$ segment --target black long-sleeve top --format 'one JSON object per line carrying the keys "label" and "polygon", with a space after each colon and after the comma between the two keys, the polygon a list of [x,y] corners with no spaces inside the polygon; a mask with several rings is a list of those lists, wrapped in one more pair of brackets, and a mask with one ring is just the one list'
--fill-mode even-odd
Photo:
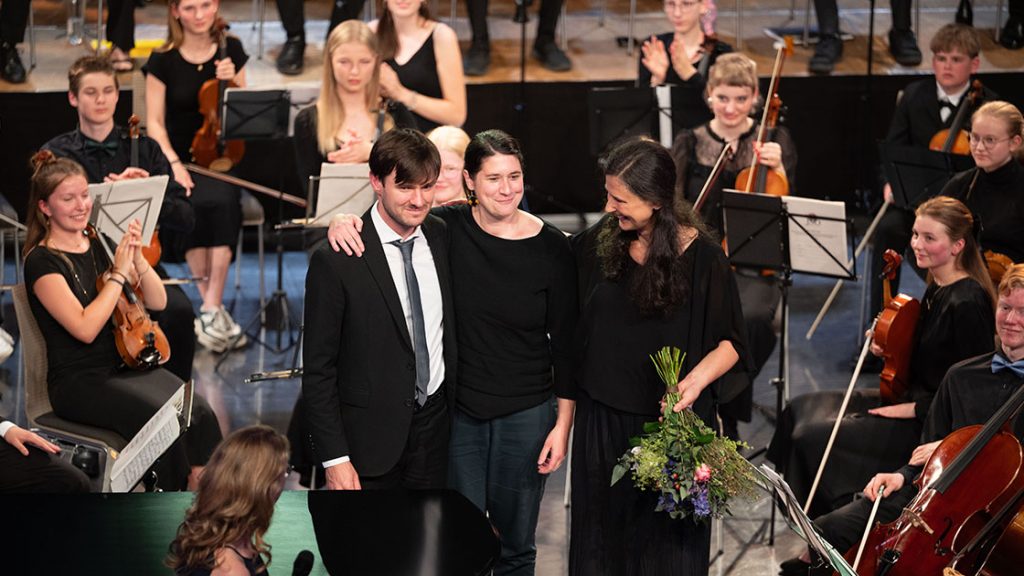
{"label": "black long-sleeve top", "polygon": [[[56,156],[69,158],[79,163],[85,170],[89,183],[101,183],[108,174],[121,172],[130,165],[131,141],[127,129],[116,126],[101,144],[110,150],[98,147],[78,129],[60,135],[45,143],[42,148],[52,151]],[[169,179],[165,192],[158,221],[161,227],[177,232],[188,233],[193,229],[195,221],[193,206],[184,189],[174,178],[170,165],[160,147],[155,141],[145,136],[140,136],[138,140],[138,167],[144,169],[152,176],[168,175]]]}
{"label": "black long-sleeve top", "polygon": [[1007,164],[991,172],[976,168],[955,175],[947,184],[942,194],[963,201],[981,223],[980,243],[983,249],[1006,255],[1014,262],[1024,262],[1024,166],[1012,158]]}
{"label": "black long-sleeve top", "polygon": [[[991,367],[994,351],[986,354],[965,360],[952,366],[946,374],[936,394],[921,436],[921,443],[925,444],[943,439],[954,431],[967,426],[985,424],[1010,398],[1024,384],[1024,380],[1008,369],[993,374]],[[909,483],[921,472],[922,467],[906,465],[898,471]],[[1018,439],[1024,439],[1024,414],[1018,414],[1011,427]]]}
{"label": "black long-sleeve top", "polygon": [[525,239],[509,240],[489,235],[476,222],[468,205],[437,208],[433,212],[447,223],[451,241],[450,262],[456,310],[458,352],[458,381],[457,404],[462,411],[477,419],[491,419],[536,406],[554,394],[560,398],[575,399],[571,344],[578,312],[576,270],[567,239],[557,228],[545,223],[539,234]]}
{"label": "black long-sleeve top", "polygon": [[[672,31],[656,36],[664,45],[669,61],[669,65],[664,83],[675,88],[673,95],[673,119],[676,126],[683,128],[690,128],[709,121],[713,116],[707,104],[705,92],[707,72],[720,55],[732,52],[733,48],[729,44],[715,40],[710,51],[705,53],[695,65],[697,72],[687,80],[683,80],[676,72],[672,64],[672,56],[669,48],[675,36]],[[643,55],[639,49],[637,87],[650,87],[652,74],[642,62]]]}

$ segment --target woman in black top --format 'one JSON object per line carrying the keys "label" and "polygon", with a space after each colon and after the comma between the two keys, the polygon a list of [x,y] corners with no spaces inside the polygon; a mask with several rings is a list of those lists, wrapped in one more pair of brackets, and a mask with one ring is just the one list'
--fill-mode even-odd
{"label": "woman in black top", "polygon": [[[883,405],[878,390],[858,391],[852,396],[811,508],[812,517],[845,505],[877,473],[896,469],[905,464],[916,446],[934,394],[949,367],[962,360],[989,352],[993,349],[994,321],[994,290],[974,237],[974,221],[968,209],[956,199],[940,196],[927,201],[918,207],[911,244],[919,267],[929,272],[929,283],[921,301],[921,313],[915,330],[907,395],[893,404]],[[825,391],[804,395],[793,400],[783,417],[770,447],[769,458],[782,469],[796,497],[806,499],[844,395],[841,391]],[[872,352],[877,355],[881,351],[872,343]]]}
{"label": "woman in black top", "polygon": [[675,124],[685,128],[691,128],[711,119],[711,112],[705,100],[705,82],[710,68],[721,55],[732,52],[732,47],[705,33],[700,23],[710,9],[708,0],[664,0],[665,15],[673,27],[673,31],[654,36],[644,42],[641,48],[637,87],[669,85],[674,87],[673,108]]}
{"label": "woman in black top", "polygon": [[979,221],[981,229],[980,243],[983,250],[1006,256],[1014,263],[1024,262],[1024,168],[1021,164],[1021,151],[1024,144],[1024,118],[1016,107],[1006,102],[995,101],[984,104],[972,115],[970,145],[976,168],[955,175],[943,190],[943,195],[951,196],[965,203]]}
{"label": "woman in black top", "polygon": [[166,564],[180,576],[265,575],[271,560],[270,547],[263,538],[269,528],[276,503],[283,490],[288,472],[289,445],[286,438],[269,426],[255,425],[240,429],[229,435],[214,453],[200,481],[193,503],[186,513],[171,544]]}
{"label": "woman in black top", "polygon": [[[85,173],[81,166],[68,159],[54,159],[49,151],[37,153],[31,187],[25,261],[25,275],[31,309],[47,344],[49,398],[56,414],[62,418],[116,431],[128,442],[181,385],[181,381],[162,368],[143,372],[122,369],[111,325],[111,315],[125,282],[140,288],[145,306],[160,311],[167,301],[161,280],[142,257],[139,248],[140,224],[133,221],[114,253],[114,262],[110,263],[102,246],[83,235],[92,207]],[[202,398],[196,396],[191,426],[156,465],[161,489],[176,490],[195,480],[221,437],[216,417]],[[100,290],[97,286],[97,277],[107,280]]]}
{"label": "woman in black top", "polygon": [[380,53],[386,65],[381,67],[380,84],[385,96],[402,104],[414,115],[418,129],[425,133],[440,125],[460,126],[465,122],[467,112],[466,93],[461,54],[455,33],[447,24],[432,20],[426,0],[414,0],[403,6],[395,2],[385,2],[380,20],[371,22],[370,27],[378,34]]}
{"label": "woman in black top", "polygon": [[[546,476],[558,468],[566,456],[575,402],[571,342],[577,313],[576,276],[567,239],[561,231],[518,208],[524,192],[522,156],[517,140],[498,129],[476,134],[465,151],[465,184],[472,203],[431,210],[448,224],[452,283],[456,304],[456,329],[458,341],[458,388],[451,436],[449,482],[490,516],[501,536],[502,553],[495,573],[533,573],[536,555],[535,532]],[[358,248],[350,216],[337,219],[330,234],[332,241],[344,241],[346,250]]]}
{"label": "woman in black top", "polygon": [[613,467],[630,445],[629,438],[642,433],[644,423],[657,419],[665,389],[649,356],[665,346],[676,346],[687,353],[678,388],[682,398],[675,410],[691,407],[709,426],[713,424],[718,380],[727,373],[748,371],[744,325],[733,274],[719,244],[709,238],[697,216],[674,195],[675,167],[669,152],[654,141],[632,138],[613,149],[602,161],[607,195],[606,218],[573,239],[581,288],[582,313],[576,342],[581,348],[572,463],[572,508],[569,574],[590,576],[636,574],[706,575],[709,563],[710,525],[689,520],[671,520],[666,513],[655,512],[657,495],[636,490],[628,481],[609,486]]}
{"label": "woman in black top", "polygon": [[204,82],[215,78],[246,86],[244,64],[248,59],[239,40],[231,36],[226,39],[227,58],[219,59],[218,35],[214,29],[218,6],[217,0],[171,0],[169,4],[168,38],[164,46],[154,52],[143,69],[146,74],[147,131],[149,137],[157,141],[172,167],[174,178],[188,190],[198,187],[197,193],[191,195],[196,221],[192,232],[164,242],[176,254],[183,251],[193,276],[209,279],[195,283],[203,300],[195,328],[199,344],[218,352],[226,350],[229,345],[244,346],[247,340],[240,328],[223,307],[223,293],[232,256],[232,248],[236,244],[241,224],[240,190],[236,187],[210,178],[190,175],[183,164],[191,161],[191,142],[204,121],[199,109],[198,93]]}

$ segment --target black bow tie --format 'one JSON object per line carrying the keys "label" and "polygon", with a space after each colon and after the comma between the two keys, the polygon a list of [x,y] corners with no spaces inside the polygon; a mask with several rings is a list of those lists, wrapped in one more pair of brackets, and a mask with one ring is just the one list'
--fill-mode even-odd
{"label": "black bow tie", "polygon": [[940,110],[944,108],[947,108],[952,111],[956,110],[956,106],[948,100],[940,100],[939,103]]}
{"label": "black bow tie", "polygon": [[116,153],[119,147],[119,142],[116,140],[108,140],[103,142],[99,142],[86,138],[85,141],[85,150],[88,152],[99,150],[105,151],[107,155],[113,157]]}

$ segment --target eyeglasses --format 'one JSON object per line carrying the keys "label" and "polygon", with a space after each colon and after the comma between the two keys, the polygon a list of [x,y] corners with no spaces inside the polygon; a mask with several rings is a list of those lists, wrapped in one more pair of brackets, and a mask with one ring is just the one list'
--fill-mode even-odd
{"label": "eyeglasses", "polygon": [[679,1],[669,0],[664,3],[664,8],[666,12],[673,12],[677,10],[683,10],[690,9],[702,3],[698,0],[689,0],[691,1],[683,0]]}
{"label": "eyeglasses", "polygon": [[969,142],[971,146],[977,147],[982,145],[987,149],[992,147],[998,144],[1011,139],[1011,137],[1003,138],[996,138],[992,136],[982,136],[971,133],[969,135]]}

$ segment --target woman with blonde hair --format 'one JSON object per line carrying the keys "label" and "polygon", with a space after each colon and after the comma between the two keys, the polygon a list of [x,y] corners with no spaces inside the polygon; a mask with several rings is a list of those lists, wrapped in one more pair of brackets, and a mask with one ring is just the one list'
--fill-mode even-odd
{"label": "woman with blonde hair", "polygon": [[296,118],[295,129],[296,160],[301,184],[305,187],[310,176],[319,175],[322,163],[365,163],[373,144],[381,134],[395,127],[415,127],[415,121],[402,104],[382,98],[379,80],[381,62],[376,35],[366,24],[358,20],[348,20],[334,27],[327,40],[323,65],[321,91],[316,103],[301,111]]}
{"label": "woman with blonde hair", "polygon": [[437,147],[442,162],[440,175],[434,188],[434,196],[433,205],[438,206],[454,201],[466,199],[463,184],[464,155],[471,138],[461,129],[454,126],[439,126],[426,135]]}
{"label": "woman with blonde hair", "polygon": [[153,53],[143,70],[146,75],[147,134],[160,145],[172,168],[174,178],[189,191],[195,212],[195,227],[191,233],[162,237],[164,249],[174,255],[182,251],[193,276],[206,279],[195,283],[203,302],[195,322],[196,337],[200,344],[216,352],[224,352],[229,346],[240,347],[247,343],[245,335],[223,306],[223,293],[232,256],[232,247],[236,244],[241,224],[240,190],[236,187],[207,177],[192,177],[184,165],[191,161],[191,144],[196,132],[204,123],[199,108],[199,90],[205,82],[214,78],[246,86],[244,64],[249,60],[239,40],[231,35],[226,37],[226,59],[219,56],[219,0],[169,0],[168,37],[164,45]]}
{"label": "woman with blonde hair", "polygon": [[166,562],[178,575],[199,576],[250,575],[265,574],[271,561],[270,545],[263,540],[271,522],[275,504],[282,492],[288,472],[289,445],[287,439],[272,428],[264,425],[254,425],[237,430],[228,436],[214,453],[200,480],[193,504],[187,511],[174,539]]}

